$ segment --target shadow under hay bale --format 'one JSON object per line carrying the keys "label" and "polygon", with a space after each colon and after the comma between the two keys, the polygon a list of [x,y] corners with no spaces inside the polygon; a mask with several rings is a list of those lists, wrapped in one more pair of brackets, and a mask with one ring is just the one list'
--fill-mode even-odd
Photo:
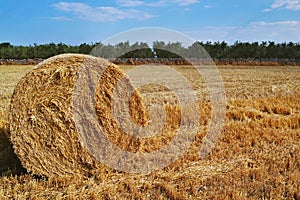
{"label": "shadow under hay bale", "polygon": [[19,175],[25,173],[26,173],[26,169],[22,167],[21,163],[19,159],[16,155],[13,150],[12,144],[9,138],[8,130],[4,128],[0,128],[0,176],[7,175]]}

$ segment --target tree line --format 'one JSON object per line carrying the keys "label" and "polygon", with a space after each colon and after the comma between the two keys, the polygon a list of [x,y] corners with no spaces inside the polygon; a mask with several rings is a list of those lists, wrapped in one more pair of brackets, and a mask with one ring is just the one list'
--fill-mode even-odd
{"label": "tree line", "polygon": [[73,53],[90,54],[106,58],[179,58],[183,57],[188,58],[201,58],[206,57],[209,55],[214,59],[266,59],[270,58],[293,59],[300,59],[300,43],[286,42],[280,43],[276,43],[272,41],[256,42],[240,42],[238,41],[230,45],[225,42],[200,42],[198,41],[187,47],[185,47],[179,42],[172,42],[166,43],[162,41],[155,41],[151,47],[146,43],[142,42],[137,42],[131,45],[128,41],[113,45],[105,45],[101,43],[93,43],[89,44],[85,43],[78,45],[68,45],[63,43],[36,44],[27,46],[17,45],[13,45],[8,42],[0,43],[0,59],[15,59],[19,60],[24,59],[37,59],[35,58],[45,59],[58,54],[67,53]]}

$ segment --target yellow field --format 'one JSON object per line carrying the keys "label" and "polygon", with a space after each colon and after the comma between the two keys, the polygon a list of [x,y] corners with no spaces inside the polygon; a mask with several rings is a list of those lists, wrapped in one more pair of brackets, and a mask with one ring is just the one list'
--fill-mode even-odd
{"label": "yellow field", "polygon": [[[227,100],[226,123],[213,151],[202,160],[199,156],[199,152],[208,122],[207,118],[203,118],[200,129],[193,144],[184,156],[165,168],[146,175],[121,173],[111,169],[103,170],[97,175],[85,179],[78,177],[72,178],[62,177],[55,179],[37,176],[25,173],[13,151],[9,139],[8,123],[6,117],[13,89],[19,80],[33,66],[0,66],[0,112],[0,175],[0,199],[125,199],[248,199],[300,199],[300,67],[294,66],[259,67],[239,66],[218,66],[225,85]],[[201,99],[201,105],[200,114],[209,114],[209,107],[206,103],[208,98],[204,90],[205,86],[201,77],[189,66],[175,66],[174,68],[186,76]],[[142,95],[150,101],[154,101],[157,95],[165,96],[168,101],[172,95],[169,91],[157,91],[157,89],[145,88]],[[126,71],[132,68],[132,66],[120,66]]]}

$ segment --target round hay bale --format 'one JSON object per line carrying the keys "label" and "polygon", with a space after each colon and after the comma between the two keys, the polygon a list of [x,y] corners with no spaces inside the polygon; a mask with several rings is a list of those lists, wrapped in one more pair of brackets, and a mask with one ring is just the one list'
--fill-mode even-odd
{"label": "round hay bale", "polygon": [[[15,152],[20,159],[24,167],[29,171],[35,174],[48,176],[81,174],[88,176],[97,168],[104,167],[92,154],[85,146],[78,132],[74,119],[74,106],[86,106],[84,105],[73,105],[73,101],[74,95],[82,95],[75,91],[75,83],[79,76],[80,70],[84,67],[102,71],[102,75],[96,88],[95,101],[95,108],[99,121],[102,125],[104,134],[111,140],[117,143],[122,149],[128,149],[132,142],[122,140],[123,135],[114,119],[111,107],[111,100],[115,86],[121,78],[127,80],[124,91],[133,89],[129,81],[122,71],[115,65],[103,59],[85,55],[73,54],[63,54],[49,59],[37,65],[37,67],[29,73],[20,81],[15,89],[11,102],[9,117],[11,140],[14,146]],[[138,92],[135,91],[131,97],[130,106],[130,112],[132,117],[135,122],[141,125],[145,124],[147,118]]]}
{"label": "round hay bale", "polygon": [[[155,152],[151,155],[156,156],[155,151],[162,147],[170,144],[174,146],[172,142],[182,121],[181,109],[177,104],[173,105],[162,106],[166,113],[166,119],[158,124],[154,123],[149,127],[161,132],[150,137],[140,137],[147,129],[142,129],[150,124],[148,109],[143,106],[140,94],[131,84],[128,77],[115,65],[104,59],[78,54],[63,54],[49,59],[37,65],[35,69],[22,78],[15,89],[11,102],[9,117],[11,139],[16,153],[25,168],[32,173],[45,176],[78,175],[89,176],[107,170],[109,166],[117,166],[113,169],[125,169],[116,165],[120,164],[120,160],[130,154]],[[128,171],[146,171],[143,167],[144,163],[141,159],[138,165],[132,165],[135,158],[139,159],[139,155],[125,165],[126,169],[133,168]],[[162,166],[161,163],[175,158],[174,148],[170,148],[170,158],[160,159],[154,159],[153,165]],[[135,123],[128,123],[121,113],[129,113],[130,120]],[[154,112],[155,118],[159,118],[160,112]],[[123,151],[130,152],[124,156]],[[110,148],[116,149],[115,154]],[[164,149],[161,154],[165,156]],[[119,107],[115,107],[116,101]]]}

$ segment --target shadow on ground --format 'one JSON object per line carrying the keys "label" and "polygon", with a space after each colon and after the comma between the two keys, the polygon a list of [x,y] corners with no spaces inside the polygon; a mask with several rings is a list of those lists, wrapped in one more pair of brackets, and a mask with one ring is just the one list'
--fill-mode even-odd
{"label": "shadow on ground", "polygon": [[11,142],[9,138],[9,131],[5,128],[1,127],[0,130],[0,176],[18,175],[26,173],[26,169],[22,167],[21,163],[19,159],[14,152],[12,143]]}

